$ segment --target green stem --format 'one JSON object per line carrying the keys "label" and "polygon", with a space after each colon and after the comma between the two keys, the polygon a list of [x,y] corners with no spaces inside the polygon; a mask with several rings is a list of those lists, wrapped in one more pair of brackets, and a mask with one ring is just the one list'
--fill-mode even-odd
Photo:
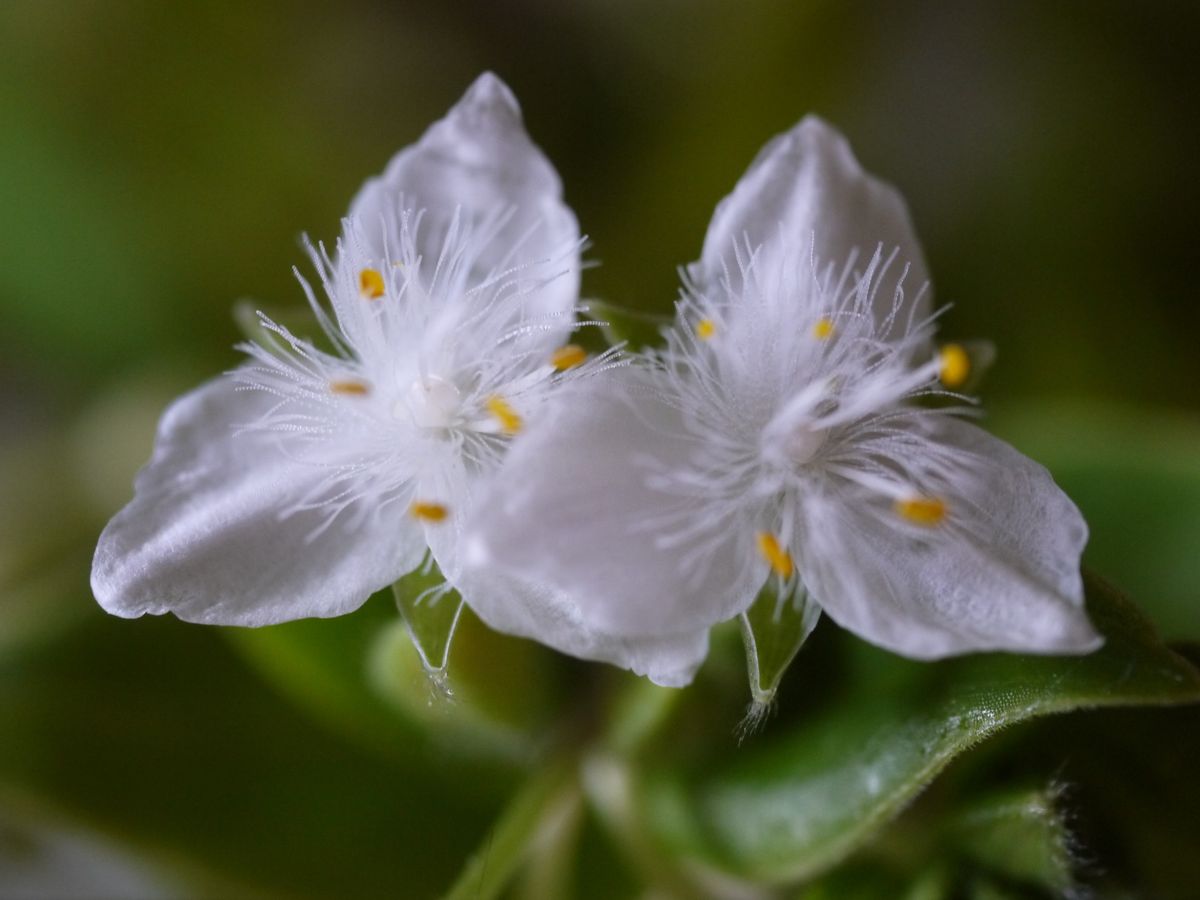
{"label": "green stem", "polygon": [[528,857],[531,848],[545,829],[560,821],[565,808],[570,809],[572,796],[577,795],[574,759],[550,765],[530,778],[519,790],[468,862],[455,883],[444,896],[442,900],[489,900],[498,896]]}
{"label": "green stem", "polygon": [[646,830],[637,807],[634,775],[627,761],[619,756],[600,753],[587,758],[583,768],[583,783],[589,801],[614,842],[639,873],[654,896],[678,900],[697,897],[697,887],[668,862]]}
{"label": "green stem", "polygon": [[524,900],[544,900],[549,897],[558,900],[568,900],[573,894],[572,880],[575,874],[576,853],[583,820],[582,795],[577,785],[572,784],[570,788],[559,793],[557,800],[550,806],[530,844],[529,857],[515,896]]}

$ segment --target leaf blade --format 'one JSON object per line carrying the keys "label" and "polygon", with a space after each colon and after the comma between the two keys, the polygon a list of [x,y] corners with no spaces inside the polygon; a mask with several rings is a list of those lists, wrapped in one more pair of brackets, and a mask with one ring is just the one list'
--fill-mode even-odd
{"label": "leaf blade", "polygon": [[1089,612],[1107,639],[1106,646],[1090,656],[1061,658],[987,654],[928,664],[907,661],[857,643],[851,648],[858,658],[848,677],[853,681],[838,702],[816,718],[805,721],[761,751],[744,755],[731,765],[687,779],[663,769],[650,772],[643,781],[644,811],[662,843],[700,865],[741,877],[784,883],[814,876],[842,860],[906,806],[954,757],[1001,729],[1035,717],[1100,706],[1165,705],[1200,701],[1200,675],[1186,660],[1167,649],[1133,605],[1097,579],[1088,576]]}

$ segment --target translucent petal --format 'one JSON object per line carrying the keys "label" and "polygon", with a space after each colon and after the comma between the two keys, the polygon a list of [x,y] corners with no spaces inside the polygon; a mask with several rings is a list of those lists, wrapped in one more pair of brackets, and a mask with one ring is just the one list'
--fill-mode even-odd
{"label": "translucent petal", "polygon": [[519,105],[510,89],[492,73],[482,74],[444,118],[433,124],[417,143],[404,149],[391,160],[382,176],[368,180],[351,204],[350,211],[369,230],[379,223],[373,255],[385,257],[382,222],[406,208],[424,210],[419,248],[428,264],[437,261],[456,210],[460,208],[469,223],[477,224],[509,208],[511,213],[479,259],[481,279],[491,272],[553,261],[545,274],[564,272],[527,297],[529,312],[534,315],[566,315],[578,301],[580,270],[579,226],[574,215],[562,199],[561,181],[552,165],[530,139],[523,126]]}
{"label": "translucent petal", "polygon": [[[765,565],[744,565],[739,546],[728,535],[727,522],[699,520],[705,509],[663,490],[656,477],[683,467],[695,446],[682,427],[679,412],[659,398],[638,373],[620,369],[614,376],[589,379],[557,396],[533,428],[515,444],[486,496],[482,497],[465,535],[467,563],[513,573],[567,594],[582,623],[601,632],[623,635],[669,635],[696,631],[735,615],[750,604],[764,576]],[[707,540],[711,546],[695,554],[699,540]]]}
{"label": "translucent petal", "polygon": [[681,687],[689,684],[708,651],[708,628],[700,628],[675,634],[645,635],[614,634],[585,621],[577,599],[566,593],[523,579],[493,566],[466,569],[459,579],[460,588],[469,605],[489,627],[504,633],[530,638],[561,652],[578,658],[605,662],[628,669],[664,687]]}
{"label": "translucent petal", "polygon": [[953,450],[962,465],[959,479],[944,498],[950,513],[946,521],[932,527],[913,526],[869,506],[814,497],[805,502],[801,571],[813,597],[834,621],[871,642],[913,658],[934,658],[980,650],[1050,653],[1086,653],[1103,643],[1084,612],[1080,557],[1088,531],[1076,507],[1056,485],[1043,467],[972,425],[946,417],[935,417],[933,439]]}
{"label": "translucent petal", "polygon": [[[832,265],[838,273],[851,254],[857,250],[856,271],[862,272],[880,244],[885,259],[895,250],[897,255],[878,282],[875,309],[881,319],[891,312],[895,290],[903,274],[904,295],[912,302],[929,280],[926,265],[903,198],[893,187],[863,171],[844,136],[821,119],[810,115],[789,131],[775,137],[763,149],[732,192],[717,205],[706,236],[698,271],[702,283],[715,283],[727,271],[737,287],[740,282],[734,247],[766,245],[759,262],[761,272],[771,269],[770,255],[812,247],[822,267]],[[931,308],[931,290],[926,290],[912,313],[916,322],[928,315]]]}
{"label": "translucent petal", "polygon": [[235,389],[233,380],[225,375],[176,400],[161,420],[153,458],[136,478],[134,499],[110,522],[100,538],[92,568],[92,590],[107,612],[126,617],[170,612],[187,621],[257,626],[306,617],[330,617],[350,611],[419,563],[423,548],[422,534],[400,503],[367,508],[361,500],[343,511],[325,528],[330,512],[322,507],[282,514],[312,490],[327,472],[319,465],[294,460],[282,435],[236,431],[237,427],[254,423],[276,400],[267,392]]}

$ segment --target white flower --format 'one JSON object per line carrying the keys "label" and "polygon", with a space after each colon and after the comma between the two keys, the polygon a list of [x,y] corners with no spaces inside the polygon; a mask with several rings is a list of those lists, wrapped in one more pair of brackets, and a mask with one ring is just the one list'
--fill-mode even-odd
{"label": "white flower", "polygon": [[[718,206],[665,349],[632,368],[569,389],[515,446],[468,529],[468,556],[474,566],[518,573],[556,590],[559,604],[582,630],[650,639],[693,634],[745,611],[770,577],[781,580],[785,593],[818,604],[831,619],[873,643],[911,657],[929,659],[976,650],[1070,653],[1092,651],[1101,641],[1082,610],[1080,556],[1088,531],[1077,510],[1043,468],[956,415],[971,408],[946,388],[963,384],[970,361],[958,346],[936,351],[924,265],[902,200],[894,190],[862,172],[843,137],[818,119],[808,118],[766,147],[732,194]],[[541,619],[543,608],[509,603],[507,629],[562,645],[561,635]],[[705,653],[703,641],[666,660],[675,682],[686,681]]]}
{"label": "white flower", "polygon": [[605,366],[607,357],[585,362],[582,350],[563,343],[574,324],[578,295],[581,241],[575,217],[562,201],[558,175],[526,135],[514,96],[496,77],[484,74],[442,121],[392,160],[383,178],[370,180],[354,202],[334,258],[309,247],[335,316],[331,319],[302,278],[309,301],[338,352],[325,354],[264,318],[277,339],[275,347],[245,346],[250,362],[179,399],[162,418],[153,458],[137,478],[135,498],[106,527],[95,554],[91,584],[103,608],[122,617],[171,612],[191,622],[250,625],[345,613],[420,564],[428,548],[451,582],[459,567],[457,538],[477,485],[493,471],[513,434],[535,416],[550,391],[580,372]]}

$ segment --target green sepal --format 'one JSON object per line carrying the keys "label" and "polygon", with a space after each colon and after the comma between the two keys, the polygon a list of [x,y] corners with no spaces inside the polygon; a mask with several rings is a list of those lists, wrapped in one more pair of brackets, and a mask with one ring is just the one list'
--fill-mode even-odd
{"label": "green sepal", "polygon": [[517,760],[528,759],[557,716],[561,685],[555,669],[560,660],[536,644],[492,631],[475,616],[456,590],[448,586],[436,565],[430,562],[394,583],[393,593],[401,619],[377,634],[368,654],[367,668],[373,689],[407,719],[420,723],[434,740],[464,750]]}
{"label": "green sepal", "polygon": [[739,617],[745,650],[751,695],[756,708],[769,706],[773,701],[782,677],[815,626],[820,615],[820,607],[811,601],[798,578],[792,577],[784,581],[772,576],[761,590],[753,605]]}
{"label": "green sepal", "polygon": [[395,582],[392,588],[396,603],[413,643],[427,672],[435,676],[444,675],[448,662],[450,646],[463,609],[463,601],[460,593],[446,585],[438,567],[431,561]]}

